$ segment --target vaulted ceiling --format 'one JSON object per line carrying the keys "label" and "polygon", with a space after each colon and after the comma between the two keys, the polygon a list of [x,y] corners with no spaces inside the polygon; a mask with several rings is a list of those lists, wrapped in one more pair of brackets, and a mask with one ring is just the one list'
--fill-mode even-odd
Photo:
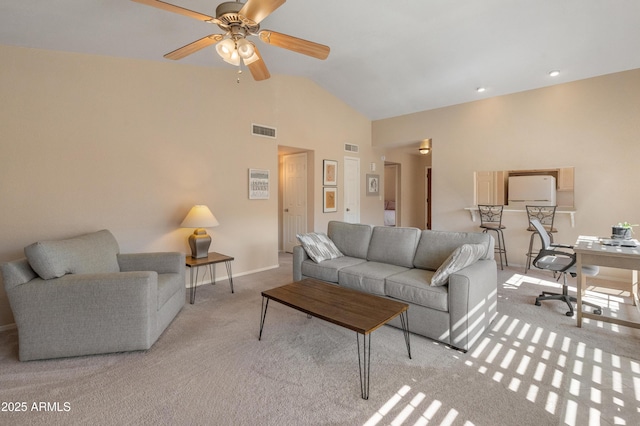
{"label": "vaulted ceiling", "polygon": [[[640,0],[289,0],[261,22],[261,27],[331,46],[329,58],[322,61],[256,41],[271,74],[306,76],[372,120],[390,117],[622,71],[640,68]],[[127,0],[5,0],[0,3],[0,44],[121,57],[165,61],[164,54],[207,35],[222,32],[217,26]],[[183,59],[183,63],[211,67],[233,67],[219,58],[212,45]],[[173,4],[209,15],[215,15],[216,0],[168,0]],[[550,70],[560,70],[560,76],[549,77]],[[218,81],[211,84],[235,84],[235,78],[227,83]],[[475,90],[480,87],[487,89],[480,94]]]}

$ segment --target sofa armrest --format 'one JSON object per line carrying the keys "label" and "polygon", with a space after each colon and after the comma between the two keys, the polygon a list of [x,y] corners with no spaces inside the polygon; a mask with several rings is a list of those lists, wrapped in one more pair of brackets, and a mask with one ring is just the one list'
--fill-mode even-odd
{"label": "sofa armrest", "polygon": [[479,260],[479,261],[453,274],[449,278],[448,290],[449,294],[449,304],[451,333],[450,342],[453,346],[467,351],[475,342],[478,337],[487,329],[497,313],[497,269],[495,260]]}
{"label": "sofa armrest", "polygon": [[13,288],[28,282],[39,276],[33,270],[25,257],[21,259],[4,263],[0,265],[0,272],[4,281],[5,291],[9,291]]}
{"label": "sofa armrest", "polygon": [[301,267],[304,260],[309,259],[309,257],[304,249],[301,245],[293,246],[293,281],[300,281],[302,278],[302,274]]}
{"label": "sofa armrest", "polygon": [[118,254],[117,257],[121,272],[134,271],[154,271],[158,273],[183,273],[185,268],[185,255],[178,252],[158,252],[154,253],[140,253]]}
{"label": "sofa armrest", "polygon": [[9,301],[18,327],[20,359],[25,360],[72,356],[119,351],[147,349],[153,344],[156,326],[158,296],[157,285],[157,273],[152,271],[93,274],[70,274],[56,279],[44,280],[37,278],[8,290]]}

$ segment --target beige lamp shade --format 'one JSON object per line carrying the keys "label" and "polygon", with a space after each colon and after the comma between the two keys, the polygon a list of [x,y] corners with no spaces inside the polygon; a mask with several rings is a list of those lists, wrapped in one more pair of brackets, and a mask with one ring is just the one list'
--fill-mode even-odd
{"label": "beige lamp shade", "polygon": [[205,205],[194,205],[191,209],[181,224],[181,227],[190,228],[196,228],[193,234],[190,235],[188,240],[191,250],[193,258],[204,258],[208,257],[208,253],[211,242],[211,238],[206,232],[205,228],[218,226],[219,223],[208,207]]}
{"label": "beige lamp shade", "polygon": [[215,227],[219,225],[219,223],[208,207],[205,205],[194,205],[191,209],[183,221],[180,226],[187,228],[202,228]]}

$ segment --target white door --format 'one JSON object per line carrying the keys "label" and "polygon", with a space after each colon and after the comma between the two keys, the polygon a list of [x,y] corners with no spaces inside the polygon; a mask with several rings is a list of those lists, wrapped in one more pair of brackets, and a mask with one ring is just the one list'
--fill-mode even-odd
{"label": "white door", "polygon": [[360,223],[360,158],[346,157],[344,159],[344,209],[344,221],[351,223]]}
{"label": "white door", "polygon": [[296,234],[306,232],[307,216],[307,153],[288,155],[283,157],[283,180],[284,184],[283,197],[283,244],[285,252],[292,252],[294,246],[298,244]]}

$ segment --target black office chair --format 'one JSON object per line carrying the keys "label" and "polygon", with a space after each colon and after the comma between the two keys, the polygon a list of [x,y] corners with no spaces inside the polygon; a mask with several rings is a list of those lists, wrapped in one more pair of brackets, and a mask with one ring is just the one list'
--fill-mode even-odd
{"label": "black office chair", "polygon": [[526,256],[525,275],[531,267],[532,260],[537,256],[537,252],[534,251],[533,247],[535,236],[537,230],[531,225],[530,221],[534,218],[538,219],[549,234],[551,243],[553,243],[553,233],[557,233],[557,229],[553,227],[554,223],[556,210],[556,206],[542,206],[526,205],[527,219],[529,224],[527,231],[531,232],[529,247]]}
{"label": "black office chair", "polygon": [[[535,306],[541,306],[540,301],[547,300],[563,300],[569,307],[569,311],[565,313],[568,316],[574,316],[574,308],[572,303],[577,301],[575,297],[569,295],[567,283],[566,274],[570,274],[573,278],[577,275],[576,262],[576,255],[572,250],[574,246],[559,244],[555,244],[551,243],[549,235],[538,219],[533,218],[530,222],[532,226],[536,229],[542,243],[542,246],[537,256],[533,261],[533,265],[537,268],[550,271],[561,274],[563,278],[562,294],[543,291],[536,299]],[[583,265],[581,273],[591,276],[597,275],[600,267]],[[583,300],[582,304],[593,307],[593,313],[598,315],[602,313],[601,307],[592,303]]]}

